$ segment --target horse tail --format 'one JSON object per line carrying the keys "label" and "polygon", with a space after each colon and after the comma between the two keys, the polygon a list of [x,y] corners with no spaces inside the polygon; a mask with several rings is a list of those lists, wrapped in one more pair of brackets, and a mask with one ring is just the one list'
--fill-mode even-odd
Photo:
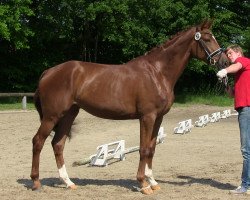
{"label": "horse tail", "polygon": [[34,103],[37,111],[38,111],[40,118],[41,121],[43,117],[42,109],[41,104],[41,103],[39,95],[39,89],[37,89],[34,96]]}
{"label": "horse tail", "polygon": [[[34,99],[34,103],[37,111],[38,111],[40,118],[41,121],[43,117],[43,116],[41,104],[39,92],[39,88],[37,88],[36,92],[35,90]],[[39,80],[40,81],[44,75],[45,75],[48,70],[45,70],[40,77]]]}

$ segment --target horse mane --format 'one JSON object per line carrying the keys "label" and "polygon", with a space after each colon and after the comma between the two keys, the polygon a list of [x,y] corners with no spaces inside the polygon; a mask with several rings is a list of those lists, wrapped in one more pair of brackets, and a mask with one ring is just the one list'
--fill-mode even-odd
{"label": "horse mane", "polygon": [[148,55],[160,49],[165,49],[174,43],[179,37],[180,36],[187,31],[193,27],[194,26],[190,27],[189,27],[183,30],[178,32],[174,35],[170,36],[170,38],[168,39],[163,43],[157,46],[145,53],[145,55]]}
{"label": "horse mane", "polygon": [[191,29],[191,28],[196,27],[194,28],[198,29],[198,27],[203,27],[204,25],[205,24],[210,23],[211,25],[212,21],[208,19],[205,19],[203,22],[198,25],[190,26],[189,26],[185,29],[178,32],[174,35],[170,36],[170,38],[163,43],[155,47],[149,51],[144,54],[147,55],[148,55],[160,49],[165,49],[167,48],[175,42],[179,37],[180,36],[184,33]]}

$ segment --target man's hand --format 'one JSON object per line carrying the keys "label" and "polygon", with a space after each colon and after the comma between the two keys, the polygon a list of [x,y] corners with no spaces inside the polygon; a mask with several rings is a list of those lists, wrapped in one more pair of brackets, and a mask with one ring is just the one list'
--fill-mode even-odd
{"label": "man's hand", "polygon": [[227,70],[225,69],[221,69],[223,70],[218,71],[218,73],[216,74],[219,79],[220,80],[221,80],[226,77],[227,73]]}

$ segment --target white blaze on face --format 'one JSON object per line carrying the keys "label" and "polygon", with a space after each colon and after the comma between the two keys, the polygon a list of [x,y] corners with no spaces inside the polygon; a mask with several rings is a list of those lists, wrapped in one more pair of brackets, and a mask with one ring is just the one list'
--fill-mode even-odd
{"label": "white blaze on face", "polygon": [[146,175],[148,182],[149,180],[150,185],[154,186],[158,184],[155,180],[153,176],[152,169],[150,169],[148,168],[148,164],[146,164],[145,169],[145,177]]}
{"label": "white blaze on face", "polygon": [[67,186],[68,187],[72,185],[74,185],[74,183],[69,179],[66,169],[65,165],[63,165],[59,170],[59,177]]}

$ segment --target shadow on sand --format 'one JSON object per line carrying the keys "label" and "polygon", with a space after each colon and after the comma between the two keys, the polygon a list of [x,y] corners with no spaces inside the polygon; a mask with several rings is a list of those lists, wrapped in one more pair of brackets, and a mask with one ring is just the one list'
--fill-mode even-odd
{"label": "shadow on sand", "polygon": [[[71,178],[72,182],[79,186],[93,185],[98,186],[109,185],[123,187],[129,189],[133,189],[133,186],[137,186],[138,184],[136,180],[127,179],[111,180],[105,180],[91,179],[87,179]],[[59,178],[45,178],[40,180],[43,187],[44,186],[55,187],[62,188],[62,183]],[[30,189],[32,188],[33,183],[31,179],[18,179],[17,181],[18,183],[23,185],[25,188]]]}
{"label": "shadow on sand", "polygon": [[[182,186],[196,184],[206,185],[223,190],[228,190],[233,189],[237,186],[227,183],[223,183],[212,179],[206,178],[197,178],[190,176],[178,176],[176,177],[180,180],[174,181],[169,181],[157,180],[158,184],[163,183],[173,185]],[[71,179],[76,185],[80,186],[93,185],[98,186],[109,185],[122,187],[133,190],[133,186],[138,186],[138,184],[136,180],[127,179],[109,180],[87,179],[71,178]],[[62,184],[59,178],[45,178],[40,180],[42,185],[61,188]],[[20,184],[24,185],[27,189],[31,189],[33,184],[31,180],[29,179],[19,179],[16,181]]]}
{"label": "shadow on sand", "polygon": [[206,185],[223,190],[226,190],[235,189],[236,186],[228,183],[222,183],[218,181],[208,178],[197,178],[190,176],[178,176],[176,177],[182,181],[167,181],[157,180],[159,184],[160,183],[165,183],[180,186],[196,184]]}

